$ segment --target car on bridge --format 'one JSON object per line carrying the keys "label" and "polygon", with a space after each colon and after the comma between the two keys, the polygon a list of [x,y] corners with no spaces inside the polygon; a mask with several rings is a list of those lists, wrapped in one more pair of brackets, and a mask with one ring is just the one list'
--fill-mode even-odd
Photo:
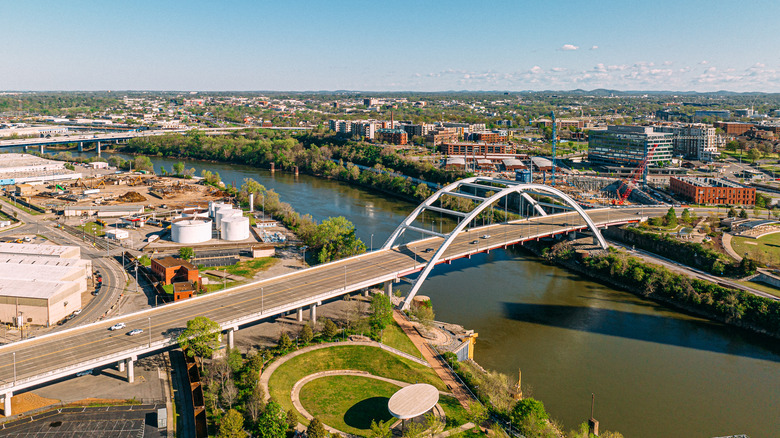
{"label": "car on bridge", "polygon": [[135,329],[128,332],[127,333],[128,336],[132,336],[143,333],[143,329]]}
{"label": "car on bridge", "polygon": [[75,375],[78,377],[80,377],[93,374],[94,369],[89,369],[80,372]]}
{"label": "car on bridge", "polygon": [[478,240],[474,239],[476,240],[471,241],[470,244],[477,244],[478,242]]}
{"label": "car on bridge", "polygon": [[109,330],[113,331],[125,328],[126,324],[122,322],[115,324],[109,328]]}
{"label": "car on bridge", "polygon": [[423,251],[426,253],[429,253],[434,251],[434,249],[432,248],[427,248]]}
{"label": "car on bridge", "polygon": [[483,239],[489,239],[491,236],[488,234],[486,234],[480,237]]}

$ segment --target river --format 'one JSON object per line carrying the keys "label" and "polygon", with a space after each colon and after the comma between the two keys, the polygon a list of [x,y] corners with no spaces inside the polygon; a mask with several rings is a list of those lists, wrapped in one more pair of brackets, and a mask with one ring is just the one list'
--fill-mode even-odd
{"label": "river", "polygon": [[[772,340],[681,313],[546,264],[520,248],[496,251],[436,267],[420,292],[431,297],[437,319],[457,323],[479,332],[475,358],[482,366],[514,376],[522,369],[523,385],[531,388],[533,397],[542,400],[552,417],[561,421],[567,431],[589,418],[591,393],[596,393],[595,414],[602,430],[616,430],[628,437],[711,437],[746,433],[751,437],[780,437],[780,343]],[[245,167],[187,160],[187,167],[217,171],[226,183],[252,178],[277,192],[300,213],[309,213],[319,221],[330,216],[344,216],[355,224],[358,236],[369,246],[378,247],[415,206],[409,202],[324,179]],[[163,165],[169,170],[177,160],[153,158],[156,171]],[[437,220],[425,226],[440,226]]]}

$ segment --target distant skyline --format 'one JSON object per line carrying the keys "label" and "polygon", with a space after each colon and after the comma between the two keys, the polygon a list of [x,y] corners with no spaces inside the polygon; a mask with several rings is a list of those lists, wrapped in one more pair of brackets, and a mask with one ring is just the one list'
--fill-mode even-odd
{"label": "distant skyline", "polygon": [[353,90],[367,91],[532,90],[614,89],[618,90],[780,92],[780,34],[776,18],[780,15],[780,2],[769,0],[736,2],[721,0],[699,1],[514,1],[297,1],[122,1],[3,1],[3,24],[0,29],[0,90],[188,90],[211,91],[273,90],[284,91]]}

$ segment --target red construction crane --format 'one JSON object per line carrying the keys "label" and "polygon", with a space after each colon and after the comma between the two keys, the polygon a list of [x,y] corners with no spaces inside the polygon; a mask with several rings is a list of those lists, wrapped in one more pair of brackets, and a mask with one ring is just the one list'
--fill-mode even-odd
{"label": "red construction crane", "polygon": [[[618,196],[617,204],[622,205],[628,198],[635,187],[638,179],[643,176],[649,162],[652,158],[654,151],[659,144],[654,144],[649,150],[646,156],[632,172],[629,178],[622,180],[620,185],[616,191]],[[626,187],[622,194],[620,190]]]}

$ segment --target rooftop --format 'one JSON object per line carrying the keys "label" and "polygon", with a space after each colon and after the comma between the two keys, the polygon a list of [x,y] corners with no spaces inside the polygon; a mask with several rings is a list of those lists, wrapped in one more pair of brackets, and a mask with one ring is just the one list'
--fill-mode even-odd
{"label": "rooftop", "polygon": [[76,249],[80,255],[80,251],[79,247],[71,246],[63,246],[43,244],[17,243],[0,242],[0,254],[32,255],[53,256],[60,256]]}
{"label": "rooftop", "polygon": [[439,391],[433,386],[429,384],[414,384],[405,387],[399,390],[392,396],[388,402],[388,409],[391,415],[399,419],[407,419],[416,417],[424,414],[434,407],[438,403],[439,397]]}
{"label": "rooftop", "polygon": [[691,177],[676,177],[680,180],[689,184],[699,187],[717,187],[740,188],[744,188],[740,185],[720,178]]}
{"label": "rooftop", "polygon": [[151,260],[154,262],[165,268],[169,268],[184,267],[189,270],[195,270],[198,268],[191,263],[184,260],[174,258],[169,256],[169,257],[160,258]]}
{"label": "rooftop", "polygon": [[32,279],[34,280],[24,280],[13,278],[8,278],[0,277],[0,296],[24,298],[47,299],[66,289],[72,282],[66,282],[42,280]]}

